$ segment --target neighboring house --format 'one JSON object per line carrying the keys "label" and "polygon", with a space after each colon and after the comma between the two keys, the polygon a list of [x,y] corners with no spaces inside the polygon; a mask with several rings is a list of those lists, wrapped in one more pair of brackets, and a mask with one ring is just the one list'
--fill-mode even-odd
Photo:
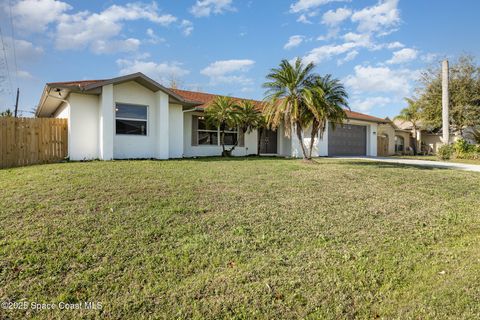
{"label": "neighboring house", "polygon": [[385,123],[379,125],[378,130],[378,156],[388,156],[398,154],[406,154],[412,151],[411,139],[412,135],[410,130],[405,130],[398,127],[387,117],[385,119]]}
{"label": "neighboring house", "polygon": [[[392,121],[388,118],[386,118],[384,123],[379,125],[378,130],[378,155],[383,156],[394,155],[413,154],[416,146],[417,146],[417,153],[426,154],[434,154],[438,151],[439,147],[443,145],[442,138],[442,131],[434,132],[427,130],[423,124],[419,123],[415,134],[412,123],[407,121],[396,120]],[[450,142],[456,142],[461,136],[457,134],[450,134]]]}
{"label": "neighboring house", "polygon": [[[435,131],[429,130],[428,127],[420,122],[418,126],[416,137],[414,137],[414,132],[412,123],[408,121],[394,120],[393,125],[397,128],[409,132],[412,140],[416,139],[417,143],[421,148],[420,152],[429,154],[433,153],[437,153],[438,149],[443,145],[442,138],[442,130]],[[450,133],[450,142],[454,142],[461,138],[461,135],[454,133]]]}
{"label": "neighboring house", "polygon": [[[141,73],[136,73],[112,79],[48,83],[45,87],[36,113],[38,117],[68,118],[68,151],[70,160],[150,158],[162,159],[221,155],[219,129],[209,127],[204,118],[204,109],[217,95],[174,89],[168,89]],[[359,113],[347,111],[348,120],[342,125],[337,125],[335,130],[329,125],[322,139],[316,139],[314,146],[313,156],[377,156],[377,127],[386,120]],[[233,152],[233,156],[243,156],[257,153],[290,157],[302,157],[301,147],[296,136],[285,137],[284,128],[280,127],[277,131],[262,130],[263,134],[259,137],[257,129],[250,133],[244,133],[233,130],[227,132],[225,139],[233,144],[238,139],[239,143]],[[306,131],[303,143],[309,146],[310,136]]]}

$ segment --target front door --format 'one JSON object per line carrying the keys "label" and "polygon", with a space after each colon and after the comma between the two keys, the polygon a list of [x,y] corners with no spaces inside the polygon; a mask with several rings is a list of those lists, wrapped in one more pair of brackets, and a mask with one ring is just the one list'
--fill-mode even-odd
{"label": "front door", "polygon": [[276,154],[277,152],[277,132],[275,131],[270,130],[266,129],[263,129],[261,134],[259,137],[259,146],[260,154]]}

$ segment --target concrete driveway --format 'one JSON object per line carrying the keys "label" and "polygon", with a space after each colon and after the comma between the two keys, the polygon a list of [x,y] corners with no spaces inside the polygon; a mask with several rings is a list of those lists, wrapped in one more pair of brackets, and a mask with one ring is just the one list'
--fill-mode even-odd
{"label": "concrete driveway", "polygon": [[395,163],[399,164],[417,166],[438,168],[453,169],[468,171],[480,172],[480,165],[468,164],[447,162],[437,161],[419,160],[413,159],[406,159],[383,157],[334,157],[341,159],[356,159],[374,161],[380,162]]}

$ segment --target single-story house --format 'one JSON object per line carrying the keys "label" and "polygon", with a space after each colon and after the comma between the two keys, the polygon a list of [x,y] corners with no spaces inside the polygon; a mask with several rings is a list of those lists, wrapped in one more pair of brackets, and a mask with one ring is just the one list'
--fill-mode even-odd
{"label": "single-story house", "polygon": [[[162,159],[221,155],[221,149],[218,128],[209,127],[204,118],[204,108],[217,96],[212,94],[167,88],[141,73],[137,73],[110,79],[46,83],[36,113],[38,117],[68,118],[68,155],[71,160],[151,158]],[[341,125],[337,125],[335,130],[329,125],[322,139],[316,139],[313,152],[313,156],[377,156],[377,130],[379,124],[386,123],[383,119],[347,110],[348,120]],[[289,157],[301,157],[301,146],[296,136],[288,137],[284,135],[284,128],[280,127],[277,131],[263,130],[261,136],[255,131],[248,133],[243,133],[233,129],[227,133],[225,139],[233,144],[238,138],[239,143],[233,152],[233,156],[243,156],[253,154],[275,155]],[[309,146],[310,134],[306,131],[303,143]]]}
{"label": "single-story house", "polygon": [[411,130],[407,130],[397,127],[395,123],[393,122],[387,117],[383,124],[379,124],[378,129],[378,149],[377,156],[387,156],[399,154],[404,154],[409,153],[413,150],[412,147],[412,137]]}

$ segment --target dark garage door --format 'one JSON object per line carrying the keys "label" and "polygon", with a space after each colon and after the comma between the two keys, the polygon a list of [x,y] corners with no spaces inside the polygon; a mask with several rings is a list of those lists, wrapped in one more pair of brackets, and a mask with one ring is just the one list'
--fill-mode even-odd
{"label": "dark garage door", "polygon": [[328,156],[366,156],[366,126],[345,124],[343,125],[336,125],[335,130],[333,130],[331,125],[329,125],[328,132]]}

